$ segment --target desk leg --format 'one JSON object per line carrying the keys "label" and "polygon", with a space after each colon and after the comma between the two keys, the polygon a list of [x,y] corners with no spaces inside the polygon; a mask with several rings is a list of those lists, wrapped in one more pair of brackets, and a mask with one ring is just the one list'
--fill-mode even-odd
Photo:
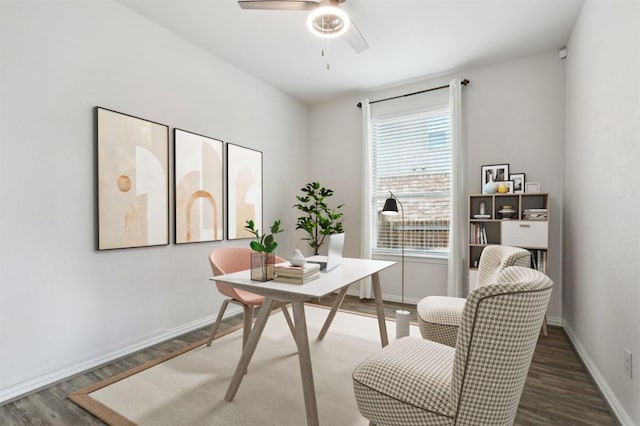
{"label": "desk leg", "polygon": [[326,334],[334,318],[337,311],[340,307],[343,302],[347,292],[349,286],[345,286],[340,289],[336,299],[328,316],[318,336],[318,340],[322,340]]}
{"label": "desk leg", "polygon": [[231,402],[238,390],[249,364],[268,319],[275,302],[273,298],[266,297],[262,305],[256,322],[243,349],[242,355],[236,369],[232,380],[230,384],[224,399],[228,402]]}
{"label": "desk leg", "polygon": [[382,347],[388,346],[388,339],[386,327],[385,316],[384,308],[382,298],[382,294],[379,277],[379,275],[377,272],[371,275],[372,281],[372,286],[376,308],[378,320],[381,341]]}
{"label": "desk leg", "polygon": [[295,338],[297,346],[303,389],[307,421],[308,426],[318,426],[319,422],[312,368],[311,362],[304,308],[304,302],[300,301],[293,301],[293,311],[295,322]]}

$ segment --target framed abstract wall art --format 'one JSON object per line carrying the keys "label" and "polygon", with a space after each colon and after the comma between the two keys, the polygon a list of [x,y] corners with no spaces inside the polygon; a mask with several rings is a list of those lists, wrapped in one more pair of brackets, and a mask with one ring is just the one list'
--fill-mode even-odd
{"label": "framed abstract wall art", "polygon": [[218,140],[179,129],[174,129],[174,171],[175,193],[175,244],[223,240],[224,227],[223,212],[223,142]]}
{"label": "framed abstract wall art", "polygon": [[514,181],[514,193],[524,193],[526,180],[525,179],[525,173],[510,173],[510,175],[509,179]]}
{"label": "framed abstract wall art", "polygon": [[247,220],[254,220],[255,228],[261,230],[262,224],[262,152],[236,145],[227,142],[227,239],[249,238],[254,236],[244,229]]}
{"label": "framed abstract wall art", "polygon": [[490,181],[496,182],[509,180],[509,164],[497,164],[495,165],[485,165],[481,166],[481,189]]}
{"label": "framed abstract wall art", "polygon": [[96,106],[97,134],[98,231],[98,250],[164,245],[169,243],[168,165],[169,131],[168,126]]}

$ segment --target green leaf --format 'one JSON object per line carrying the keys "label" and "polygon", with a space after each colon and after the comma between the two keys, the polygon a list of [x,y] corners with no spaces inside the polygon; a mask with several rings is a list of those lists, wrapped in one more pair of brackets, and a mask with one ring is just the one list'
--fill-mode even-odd
{"label": "green leaf", "polygon": [[265,247],[257,241],[251,241],[250,244],[251,249],[258,252],[262,252],[265,251]]}
{"label": "green leaf", "polygon": [[279,229],[281,221],[279,220],[278,220],[274,222],[275,223],[271,226],[270,230],[272,234],[275,234],[284,231]]}
{"label": "green leaf", "polygon": [[278,245],[278,243],[274,241],[272,243],[267,245],[265,249],[265,252],[268,253],[273,253],[277,247]]}

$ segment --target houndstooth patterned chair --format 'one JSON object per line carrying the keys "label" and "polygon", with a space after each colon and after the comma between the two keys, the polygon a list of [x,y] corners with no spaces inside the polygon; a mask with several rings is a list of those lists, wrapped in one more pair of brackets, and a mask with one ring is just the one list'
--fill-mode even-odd
{"label": "houndstooth patterned chair", "polygon": [[[421,300],[417,305],[418,323],[423,338],[444,344],[452,347],[455,346],[458,329],[462,316],[462,312],[466,299],[453,297],[439,296],[430,296]],[[488,245],[482,252],[479,264],[476,288],[481,287],[490,283],[494,282],[500,272],[507,267],[512,266],[530,267],[530,252],[521,248],[498,245]]]}
{"label": "houndstooth patterned chair", "polygon": [[360,413],[374,425],[511,425],[514,421],[522,391],[551,294],[553,283],[546,275],[533,269],[515,266],[504,269],[492,284],[479,287],[470,294],[466,301],[455,348],[420,338],[408,337],[397,340],[366,360],[356,368],[353,374],[354,393]]}

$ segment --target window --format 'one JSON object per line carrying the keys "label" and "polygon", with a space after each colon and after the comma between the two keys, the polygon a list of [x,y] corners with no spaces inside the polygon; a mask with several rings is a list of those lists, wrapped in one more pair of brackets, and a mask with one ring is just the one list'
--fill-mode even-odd
{"label": "window", "polygon": [[[399,252],[404,232],[405,254],[444,256],[448,254],[452,157],[448,107],[399,115],[374,117],[372,121],[372,169],[371,173],[372,215],[372,249],[374,253],[387,254]],[[401,216],[384,216],[379,214],[390,191],[394,193],[402,205],[404,212],[404,225]]]}

